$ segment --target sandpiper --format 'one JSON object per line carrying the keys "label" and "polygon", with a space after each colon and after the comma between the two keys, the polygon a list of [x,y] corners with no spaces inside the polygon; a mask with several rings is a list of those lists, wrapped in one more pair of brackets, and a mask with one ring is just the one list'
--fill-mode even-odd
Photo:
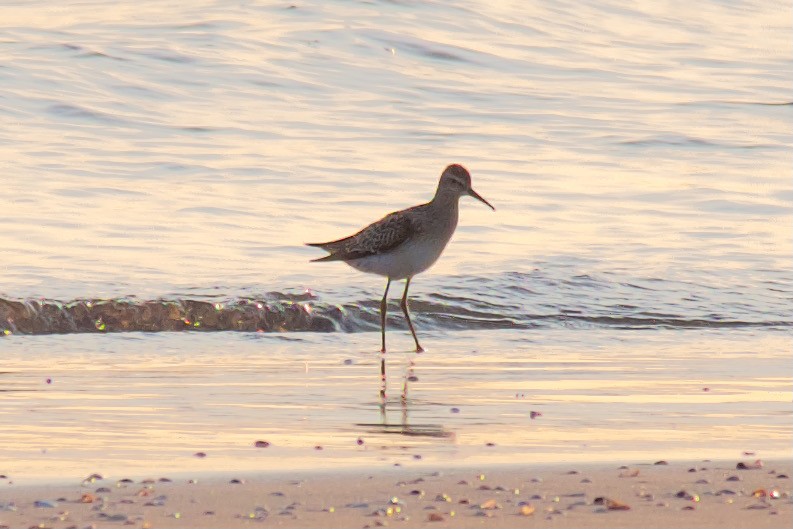
{"label": "sandpiper", "polygon": [[382,345],[381,352],[386,353],[385,330],[386,326],[387,296],[391,281],[405,279],[406,283],[400,306],[405,316],[416,345],[416,352],[423,352],[410,318],[408,307],[408,288],[413,277],[426,270],[436,262],[456,229],[458,218],[458,201],[461,196],[470,195],[495,210],[490,203],[472,189],[470,173],[461,165],[452,164],[443,171],[434,198],[427,203],[391,213],[350,236],[330,242],[307,244],[326,250],[330,255],[313,260],[317,262],[343,261],[357,270],[387,277],[387,282],[380,307]]}

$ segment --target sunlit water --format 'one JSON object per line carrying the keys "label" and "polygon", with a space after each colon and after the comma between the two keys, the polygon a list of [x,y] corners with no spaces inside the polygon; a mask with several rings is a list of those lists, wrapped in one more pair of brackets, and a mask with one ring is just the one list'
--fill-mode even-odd
{"label": "sunlit water", "polygon": [[[501,444],[549,458],[615,458],[619,452],[704,454],[712,433],[711,452],[724,455],[762,438],[759,448],[778,453],[790,436],[791,220],[791,88],[789,6],[781,2],[639,3],[509,3],[343,2],[254,4],[199,2],[62,3],[36,2],[0,8],[0,83],[0,352],[1,418],[0,456],[33,473],[56,461],[74,471],[85,466],[91,442],[74,445],[78,431],[102,449],[103,464],[117,469],[141,457],[175,462],[205,447],[210,468],[250,468],[249,443],[268,432],[295,466],[305,445],[348,443],[378,419],[378,303],[384,281],[338,264],[309,264],[323,252],[301,245],[348,235],[382,214],[430,199],[442,168],[455,161],[469,167],[475,187],[498,211],[463,198],[459,229],[439,263],[410,286],[416,323],[430,353],[419,359],[419,378],[406,411],[411,422],[436,425],[455,438],[381,435],[380,444],[421,443],[425,459],[462,450],[471,458],[491,457],[477,448],[496,430]],[[410,345],[395,306],[389,337],[401,351]],[[223,377],[220,409],[207,399],[214,377]],[[526,407],[543,404],[543,422],[525,420]],[[720,383],[738,400],[698,387]],[[464,403],[470,413],[448,414],[453,403]],[[403,372],[407,357],[399,353],[394,370]],[[625,370],[641,369],[641,377],[624,379]],[[548,386],[563,393],[558,400],[544,392]],[[564,431],[571,444],[556,445]]]}
{"label": "sunlit water", "polygon": [[[350,467],[382,468],[488,464],[546,464],[555,462],[634,461],[735,458],[750,450],[765,458],[789,458],[791,429],[789,339],[778,333],[759,338],[748,331],[689,330],[684,341],[672,331],[465,331],[428,334],[434,348],[417,358],[399,349],[387,356],[387,393],[383,407],[378,354],[372,353],[370,335],[274,335],[250,333],[136,334],[10,338],[3,354],[13,367],[2,374],[4,404],[0,418],[5,473],[22,482],[57,471],[60,477],[80,478],[92,472],[139,475],[218,470],[241,472]],[[415,361],[404,404],[401,397],[411,358]],[[397,336],[396,345],[409,345],[409,336]],[[255,441],[268,441],[270,447],[255,448]]]}

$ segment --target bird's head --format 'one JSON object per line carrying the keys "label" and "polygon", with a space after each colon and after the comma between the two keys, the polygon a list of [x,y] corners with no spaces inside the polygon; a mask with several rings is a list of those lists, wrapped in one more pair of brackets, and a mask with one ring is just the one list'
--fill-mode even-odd
{"label": "bird's head", "polygon": [[458,164],[452,164],[445,169],[441,176],[438,188],[438,193],[451,194],[458,197],[466,195],[470,196],[482,202],[495,211],[495,208],[472,188],[470,173],[462,166]]}

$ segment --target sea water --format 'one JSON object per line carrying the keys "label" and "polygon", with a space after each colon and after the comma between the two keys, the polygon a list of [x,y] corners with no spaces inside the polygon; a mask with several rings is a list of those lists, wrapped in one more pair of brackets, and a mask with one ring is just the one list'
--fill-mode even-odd
{"label": "sea water", "polygon": [[[736,455],[746,448],[789,457],[791,409],[791,95],[789,9],[783,2],[624,3],[616,2],[283,2],[78,2],[40,2],[0,7],[0,333],[0,455],[16,470],[44,474],[58,468],[87,473],[91,462],[119,470],[152,458],[186,467],[202,449],[210,469],[265,467],[251,443],[263,436],[297,451],[279,458],[293,466],[315,445],[333,446],[311,464],[354,464],[364,452],[387,465],[420,453],[425,460],[510,460],[513,453],[547,459]],[[437,265],[411,282],[411,308],[426,354],[416,357],[395,299],[390,311],[387,398],[380,399],[379,302],[385,281],[340,264],[308,263],[323,252],[302,245],[347,236],[386,213],[431,199],[440,171],[451,162],[468,167],[476,190],[496,206],[496,212],[464,197],[457,232]],[[399,395],[412,360],[414,377],[405,405]]]}

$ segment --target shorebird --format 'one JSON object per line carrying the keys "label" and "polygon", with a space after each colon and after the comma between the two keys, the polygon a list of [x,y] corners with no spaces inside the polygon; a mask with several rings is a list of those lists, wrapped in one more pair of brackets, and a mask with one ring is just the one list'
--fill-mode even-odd
{"label": "shorebird", "polygon": [[387,281],[380,307],[382,344],[381,353],[386,353],[386,329],[387,295],[392,281],[405,279],[406,283],[400,305],[416,345],[416,352],[423,352],[410,317],[408,306],[408,290],[412,278],[431,267],[438,259],[455,231],[458,220],[458,199],[465,195],[475,198],[494,210],[493,206],[473,189],[469,172],[462,165],[454,164],[448,166],[442,173],[433,199],[427,203],[391,213],[350,236],[338,240],[322,243],[308,243],[308,246],[319,247],[330,253],[326,256],[312,261],[318,262],[342,261],[359,271],[385,276]]}

